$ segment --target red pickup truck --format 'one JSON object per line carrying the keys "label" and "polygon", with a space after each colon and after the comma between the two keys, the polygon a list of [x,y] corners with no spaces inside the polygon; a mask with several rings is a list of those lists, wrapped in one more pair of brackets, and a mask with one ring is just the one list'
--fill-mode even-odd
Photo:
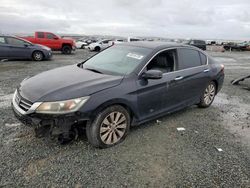
{"label": "red pickup truck", "polygon": [[35,32],[35,36],[31,37],[20,37],[27,40],[35,44],[40,44],[48,47],[56,51],[62,51],[62,53],[67,54],[71,54],[72,50],[75,50],[76,48],[75,41],[71,39],[65,39],[58,36],[52,33],[48,32]]}

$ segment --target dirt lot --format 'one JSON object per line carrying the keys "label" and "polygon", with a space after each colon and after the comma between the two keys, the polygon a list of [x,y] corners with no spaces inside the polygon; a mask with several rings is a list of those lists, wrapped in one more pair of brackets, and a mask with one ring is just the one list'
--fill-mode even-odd
{"label": "dirt lot", "polygon": [[[53,60],[37,63],[30,61],[13,61],[0,63],[0,158],[0,187],[91,187],[250,187],[250,85],[250,80],[239,86],[231,86],[230,81],[234,78],[250,73],[250,52],[240,52],[225,53],[217,52],[208,52],[219,61],[225,64],[225,70],[226,74],[224,86],[211,107],[207,109],[200,109],[194,106],[159,119],[160,123],[154,121],[132,129],[130,134],[123,143],[112,148],[103,150],[95,149],[88,144],[85,137],[65,146],[61,146],[48,140],[35,138],[33,130],[20,124],[15,118],[11,110],[10,103],[14,90],[25,77],[50,69],[78,62],[92,55],[86,50],[78,50],[74,55],[66,56],[59,53],[54,55]],[[183,127],[187,130],[181,132],[177,131],[176,127]],[[219,153],[218,148],[224,150]]]}

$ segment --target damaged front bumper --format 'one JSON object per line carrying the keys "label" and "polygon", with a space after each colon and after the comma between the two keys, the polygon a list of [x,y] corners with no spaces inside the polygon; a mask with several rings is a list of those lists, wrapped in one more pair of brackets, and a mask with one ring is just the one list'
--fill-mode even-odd
{"label": "damaged front bumper", "polygon": [[36,133],[37,138],[38,137],[49,136],[57,136],[63,134],[67,135],[69,133],[73,126],[85,125],[89,120],[90,119],[88,114],[84,114],[80,112],[76,112],[67,114],[52,114],[54,115],[36,113],[35,110],[38,107],[39,103],[35,103],[26,111],[21,108],[18,103],[18,100],[16,100],[16,94],[15,92],[12,102],[12,107],[14,114],[19,121],[23,123],[23,124],[34,128]]}

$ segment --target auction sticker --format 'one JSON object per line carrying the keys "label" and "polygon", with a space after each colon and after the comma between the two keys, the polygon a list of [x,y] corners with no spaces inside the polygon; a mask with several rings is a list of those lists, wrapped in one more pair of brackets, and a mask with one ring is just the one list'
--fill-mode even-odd
{"label": "auction sticker", "polygon": [[144,56],[133,53],[128,53],[127,56],[128,57],[136,59],[141,60]]}

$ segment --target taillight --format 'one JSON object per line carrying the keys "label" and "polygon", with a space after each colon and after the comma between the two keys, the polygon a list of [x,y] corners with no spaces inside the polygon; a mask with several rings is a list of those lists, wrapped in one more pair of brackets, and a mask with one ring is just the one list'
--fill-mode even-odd
{"label": "taillight", "polygon": [[222,63],[220,66],[221,68],[222,73],[224,70],[224,65]]}

